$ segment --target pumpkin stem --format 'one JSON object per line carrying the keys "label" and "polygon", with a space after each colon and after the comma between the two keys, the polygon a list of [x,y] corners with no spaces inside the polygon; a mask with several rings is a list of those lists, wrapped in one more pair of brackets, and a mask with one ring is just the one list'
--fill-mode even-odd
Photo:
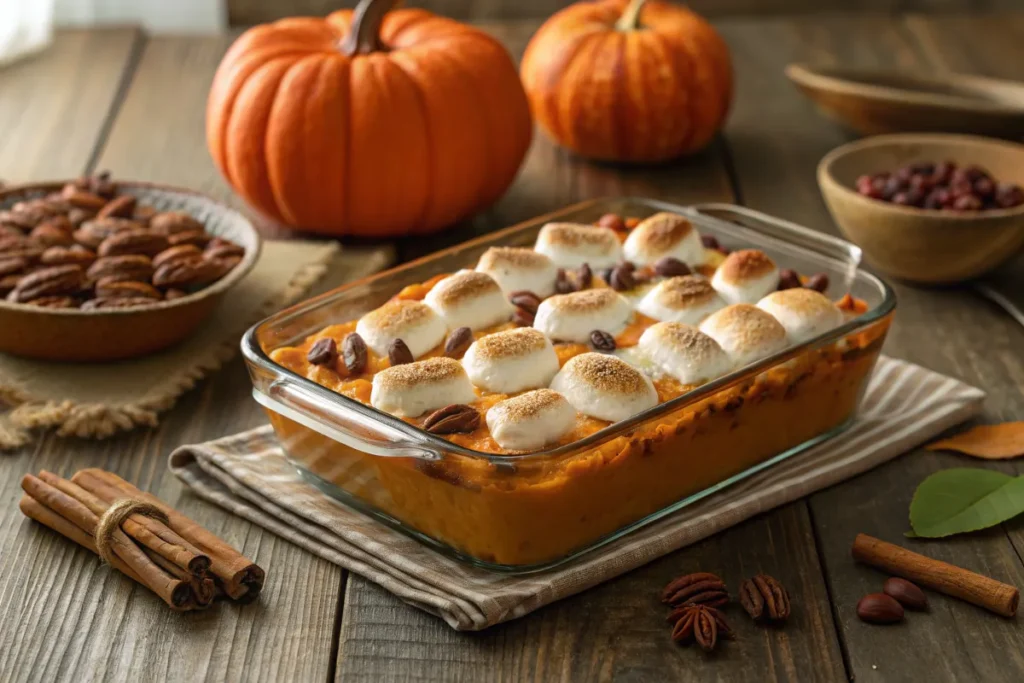
{"label": "pumpkin stem", "polygon": [[398,0],[360,0],[354,11],[353,18],[349,34],[340,43],[340,50],[347,55],[366,54],[377,51],[383,51],[387,49],[380,39],[380,28],[386,13],[398,4]]}
{"label": "pumpkin stem", "polygon": [[639,17],[646,0],[631,0],[630,3],[619,19],[616,24],[616,29],[625,32],[636,30],[640,28]]}

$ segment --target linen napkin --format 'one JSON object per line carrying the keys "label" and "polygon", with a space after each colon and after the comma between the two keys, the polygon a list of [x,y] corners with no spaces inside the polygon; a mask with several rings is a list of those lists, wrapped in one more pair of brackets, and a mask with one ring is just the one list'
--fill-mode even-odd
{"label": "linen napkin", "polygon": [[490,572],[444,557],[414,540],[332,500],[304,481],[285,457],[268,426],[199,445],[181,447],[170,456],[170,469],[200,496],[274,532],[324,558],[381,585],[405,601],[440,617],[457,630],[478,630],[522,616],[545,605],[584,590],[764,512],[861,473],[887,461],[979,412],[984,391],[904,361],[881,357],[872,376],[859,415],[847,430],[830,440],[772,466],[675,513],[565,565],[541,573],[517,576]]}
{"label": "linen napkin", "polygon": [[0,412],[5,403],[11,411],[0,414],[0,450],[16,448],[28,442],[31,429],[55,429],[60,436],[102,438],[140,426],[156,426],[159,414],[171,408],[179,397],[205,376],[218,369],[238,351],[240,336],[255,322],[297,300],[328,272],[337,273],[337,284],[367,276],[388,266],[392,255],[389,247],[354,248],[341,250],[335,241],[265,241],[258,263],[240,283],[226,293],[210,317],[185,341],[167,350],[141,358],[113,363],[79,364],[44,362],[0,354]]}

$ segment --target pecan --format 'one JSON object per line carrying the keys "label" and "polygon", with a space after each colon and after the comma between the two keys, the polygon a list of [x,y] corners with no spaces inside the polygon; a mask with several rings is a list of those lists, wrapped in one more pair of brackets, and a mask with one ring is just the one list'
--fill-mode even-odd
{"label": "pecan", "polygon": [[221,238],[214,238],[208,244],[206,248],[206,254],[207,258],[215,258],[240,257],[244,255],[245,251],[243,247]]}
{"label": "pecan", "polygon": [[661,277],[671,277],[689,275],[691,271],[687,264],[679,259],[669,256],[665,256],[657,260],[654,265],[654,272]]}
{"label": "pecan", "polygon": [[402,339],[398,338],[392,341],[388,348],[388,355],[391,367],[414,362],[414,357],[406,343]]}
{"label": "pecan", "polygon": [[213,261],[203,260],[191,260],[167,263],[158,268],[153,276],[152,281],[155,286],[162,288],[166,287],[185,288],[200,286],[208,284],[216,280],[223,275],[222,267]]}
{"label": "pecan", "polygon": [[10,210],[5,211],[0,211],[0,222],[7,226],[18,228],[20,231],[29,230],[46,218],[43,216],[34,216],[21,212]]}
{"label": "pecan", "polygon": [[187,213],[180,211],[169,211],[156,214],[149,219],[149,227],[155,232],[166,236],[187,231],[202,231],[204,228],[200,222]]}
{"label": "pecan", "polygon": [[205,246],[211,241],[212,237],[202,230],[187,230],[182,232],[170,234],[167,238],[170,245],[193,245],[200,248]]}
{"label": "pecan", "polygon": [[45,248],[26,237],[10,236],[0,237],[0,257],[9,258],[21,257],[31,262],[36,261],[41,255]]}
{"label": "pecan", "polygon": [[323,338],[316,341],[310,348],[307,354],[307,358],[308,362],[314,365],[333,365],[338,356],[336,343],[334,339],[330,338]]}
{"label": "pecan", "polygon": [[108,200],[114,197],[117,191],[117,186],[110,178],[110,172],[106,170],[97,173],[87,179],[86,188],[92,192]]}
{"label": "pecan", "polygon": [[81,267],[77,265],[63,265],[46,267],[29,274],[20,279],[11,295],[16,302],[25,302],[47,296],[57,296],[75,293],[81,287],[83,280],[83,272]]}
{"label": "pecan", "polygon": [[626,228],[624,220],[617,214],[609,213],[601,216],[597,222],[598,226],[612,229],[618,231],[624,231]]}
{"label": "pecan", "polygon": [[99,245],[97,253],[101,257],[118,255],[139,254],[152,257],[167,249],[168,241],[165,236],[142,230],[130,230],[116,233],[108,237]]}
{"label": "pecan", "polygon": [[786,620],[790,614],[790,601],[787,591],[776,579],[768,575],[760,574],[745,581],[740,586],[740,602],[746,612],[756,621],[781,622]]}
{"label": "pecan", "polygon": [[47,296],[30,300],[24,303],[40,307],[55,309],[63,309],[76,308],[77,304],[76,300],[68,296]]}
{"label": "pecan", "polygon": [[107,201],[103,196],[82,189],[72,182],[63,187],[62,196],[73,207],[96,211],[100,210],[106,205]]}
{"label": "pecan", "polygon": [[686,645],[695,642],[705,651],[711,651],[717,646],[719,638],[733,639],[734,635],[724,618],[724,614],[715,608],[704,605],[691,605],[687,604],[675,609],[669,615],[667,619],[673,625],[672,638],[675,642]]}
{"label": "pecan", "polygon": [[788,289],[798,288],[802,286],[798,275],[794,270],[786,268],[779,271],[779,282],[776,288],[780,291]]}
{"label": "pecan", "polygon": [[474,431],[480,423],[480,413],[470,406],[462,404],[453,404],[440,409],[430,414],[424,421],[422,426],[427,432],[437,434],[468,433]]}
{"label": "pecan", "polygon": [[577,289],[581,290],[589,288],[591,286],[593,279],[593,272],[588,263],[583,263],[576,271],[576,285]]}
{"label": "pecan", "polygon": [[633,275],[633,268],[624,263],[613,269],[610,275],[609,285],[616,291],[625,291],[633,288],[637,284]]}
{"label": "pecan", "polygon": [[454,329],[446,340],[444,348],[445,355],[452,358],[460,358],[473,342],[473,336],[470,328],[464,326]]}
{"label": "pecan", "polygon": [[192,244],[181,244],[167,248],[152,258],[152,264],[156,269],[168,263],[193,260],[202,258],[202,252],[200,248]]}
{"label": "pecan", "polygon": [[171,288],[165,291],[164,295],[165,299],[169,301],[182,298],[189,294],[183,290]]}
{"label": "pecan", "polygon": [[97,213],[97,218],[116,217],[128,218],[133,217],[137,201],[135,197],[131,195],[122,195],[107,202]]}
{"label": "pecan", "polygon": [[568,277],[565,269],[559,268],[556,275],[555,290],[557,294],[564,294],[576,291],[576,288],[574,284]]}
{"label": "pecan", "polygon": [[215,270],[211,272],[215,274],[213,281],[221,278],[233,269],[241,260],[239,257],[211,258],[207,255],[204,260],[211,264]]}
{"label": "pecan", "polygon": [[18,274],[12,274],[14,275],[0,276],[0,296],[7,296],[16,287],[22,276]]}
{"label": "pecan", "polygon": [[7,237],[19,237],[23,236],[23,232],[21,228],[12,224],[4,222],[0,222],[0,239]]}
{"label": "pecan", "polygon": [[73,228],[79,228],[85,221],[90,220],[96,216],[95,212],[78,208],[73,208],[68,212],[67,217]]}
{"label": "pecan", "polygon": [[138,223],[128,219],[111,217],[102,219],[94,219],[84,222],[73,234],[75,241],[94,250],[107,238],[119,232],[141,230],[142,226]]}
{"label": "pecan", "polygon": [[611,352],[616,349],[616,343],[614,337],[608,332],[601,330],[593,330],[590,335],[590,342],[596,351]]}
{"label": "pecan", "polygon": [[813,290],[824,293],[828,289],[829,281],[827,274],[823,273],[818,273],[809,277],[806,284],[806,287]]}
{"label": "pecan", "polygon": [[156,209],[147,205],[136,205],[135,209],[132,215],[133,219],[148,226],[151,219],[158,213]]}
{"label": "pecan", "polygon": [[357,375],[362,373],[366,368],[368,361],[368,351],[364,339],[358,334],[353,332],[346,336],[342,345],[342,354],[344,363],[350,375]]}
{"label": "pecan", "polygon": [[141,306],[151,305],[156,302],[152,299],[147,298],[125,297],[103,297],[85,301],[81,306],[81,310],[120,309],[131,308]]}
{"label": "pecan", "polygon": [[512,322],[520,327],[530,327],[534,324],[535,315],[527,310],[517,307],[513,313]]}
{"label": "pecan", "polygon": [[143,298],[157,300],[164,298],[161,292],[148,283],[130,280],[122,280],[115,277],[113,278],[104,278],[98,281],[95,287],[95,295],[100,298]]}
{"label": "pecan", "polygon": [[715,236],[711,235],[702,235],[701,238],[702,245],[707,249],[717,250],[722,247],[719,241]]}
{"label": "pecan", "polygon": [[30,234],[30,237],[42,243],[47,246],[58,245],[63,245],[68,246],[73,243],[71,236],[74,227],[65,215],[58,215],[45,220],[35,227]]}
{"label": "pecan", "polygon": [[512,293],[509,297],[509,301],[514,305],[530,313],[535,315],[541,302],[540,298],[532,292],[527,290],[520,290]]}
{"label": "pecan", "polygon": [[703,572],[698,572],[678,577],[670,582],[664,589],[661,596],[662,602],[672,605],[693,604],[703,604],[715,607],[727,604],[729,600],[728,590],[721,578],[714,574]]}
{"label": "pecan", "polygon": [[120,256],[110,256],[98,259],[89,267],[87,274],[90,278],[97,281],[107,276],[120,276],[126,279],[141,281],[149,281],[154,275],[153,265],[148,257],[141,255],[124,255]]}
{"label": "pecan", "polygon": [[23,257],[11,257],[0,255],[0,277],[3,277],[14,274],[19,274],[29,266],[29,261]]}

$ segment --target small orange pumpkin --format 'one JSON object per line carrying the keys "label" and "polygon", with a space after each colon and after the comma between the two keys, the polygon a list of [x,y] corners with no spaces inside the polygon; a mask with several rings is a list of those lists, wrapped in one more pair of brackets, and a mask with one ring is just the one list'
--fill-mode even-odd
{"label": "small orange pumpkin", "polygon": [[537,122],[557,142],[583,156],[601,160],[656,163],[704,148],[724,123],[732,97],[733,77],[728,46],[710,24],[684,7],[654,0],[600,0],[573,4],[551,17],[531,39],[522,61],[521,74]]}
{"label": "small orange pumpkin", "polygon": [[230,47],[215,76],[207,106],[207,143],[213,159],[231,186],[256,209],[287,225],[331,235],[392,236],[437,231],[494,202],[511,184],[531,141],[532,127],[528,104],[512,59],[497,41],[475,28],[417,9],[390,10],[396,0],[363,0],[354,11],[338,11],[324,18],[291,18],[249,29]]}

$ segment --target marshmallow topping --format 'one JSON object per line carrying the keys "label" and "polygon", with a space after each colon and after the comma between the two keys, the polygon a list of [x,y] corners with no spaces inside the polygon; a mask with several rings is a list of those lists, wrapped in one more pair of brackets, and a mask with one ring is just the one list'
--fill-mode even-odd
{"label": "marshmallow topping", "polygon": [[771,315],[784,327],[791,342],[797,344],[807,341],[842,324],[844,320],[843,312],[821,292],[805,288],[793,288],[774,292],[758,302],[757,306]]}
{"label": "marshmallow topping", "polygon": [[577,268],[585,263],[594,269],[612,267],[622,260],[622,251],[620,242],[615,232],[609,228],[571,223],[548,223],[540,230],[534,250],[550,257],[556,266],[562,268]]}
{"label": "marshmallow topping", "polygon": [[606,288],[598,288],[549,297],[541,303],[536,314],[533,326],[554,340],[581,343],[587,343],[593,330],[602,330],[614,335],[621,331],[626,325],[633,311],[627,299],[613,290]]}
{"label": "marshmallow topping", "polygon": [[773,260],[760,250],[747,249],[731,252],[716,270],[712,279],[712,285],[728,303],[755,303],[778,287],[779,279],[779,271]]}
{"label": "marshmallow topping", "polygon": [[726,374],[732,370],[733,363],[730,357],[715,340],[693,327],[675,322],[660,322],[645,330],[638,343],[638,351],[646,356],[664,372],[684,384],[700,384],[717,378]]}
{"label": "marshmallow topping", "polygon": [[618,357],[596,353],[585,353],[569,359],[551,382],[551,389],[560,392],[580,412],[595,418],[617,423],[658,404],[658,395],[650,379]]}
{"label": "marshmallow topping", "polygon": [[465,371],[458,361],[445,357],[437,357],[392,367],[377,372],[372,379],[371,403],[375,408],[400,417],[414,417],[449,405],[470,403],[476,400],[476,394]]}
{"label": "marshmallow topping", "polygon": [[663,257],[673,257],[691,265],[701,264],[704,260],[704,250],[698,231],[687,219],[679,215],[667,212],[660,212],[642,221],[629,234],[623,245],[624,254],[626,259],[638,265],[649,265]]}
{"label": "marshmallow topping", "polygon": [[659,283],[640,300],[637,309],[643,314],[656,320],[677,322],[693,325],[698,324],[708,316],[727,305],[712,286],[708,280],[698,275],[688,275],[669,278]]}
{"label": "marshmallow topping", "polygon": [[468,270],[463,270],[441,280],[426,295],[424,302],[443,318],[448,328],[453,330],[464,326],[474,330],[489,327],[509,320],[514,312],[514,308],[494,279],[485,273]]}
{"label": "marshmallow topping", "polygon": [[539,330],[532,328],[517,328],[484,336],[473,343],[466,352],[462,360],[469,377],[476,386],[487,391],[498,393],[513,393],[529,389],[547,386],[559,368],[558,358],[550,341]]}
{"label": "marshmallow topping", "polygon": [[495,441],[503,448],[509,450],[534,450],[557,441],[575,427],[577,413],[567,399],[557,392],[547,389],[537,389],[500,402],[489,409],[486,415],[486,422]]}
{"label": "marshmallow topping", "polygon": [[777,320],[756,306],[744,303],[731,305],[717,312],[705,320],[700,326],[700,331],[713,338],[729,355],[737,366],[744,366],[784,349],[788,345],[786,331]]}
{"label": "marshmallow topping", "polygon": [[393,300],[363,316],[357,323],[356,330],[373,352],[382,356],[387,356],[389,344],[396,339],[402,339],[416,358],[420,357],[438,345],[444,340],[447,330],[444,320],[432,309],[421,301],[407,300]]}

